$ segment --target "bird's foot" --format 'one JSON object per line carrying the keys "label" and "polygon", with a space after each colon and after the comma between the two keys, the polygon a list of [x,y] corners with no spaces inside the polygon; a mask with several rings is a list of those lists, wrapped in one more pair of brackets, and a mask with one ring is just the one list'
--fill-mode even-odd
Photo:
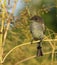
{"label": "bird's foot", "polygon": [[33,44],[32,41],[31,44]]}

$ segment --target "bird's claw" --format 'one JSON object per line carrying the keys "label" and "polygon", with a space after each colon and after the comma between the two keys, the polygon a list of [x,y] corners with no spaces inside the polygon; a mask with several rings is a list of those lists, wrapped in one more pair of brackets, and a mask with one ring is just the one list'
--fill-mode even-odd
{"label": "bird's claw", "polygon": [[32,41],[31,44],[33,44]]}

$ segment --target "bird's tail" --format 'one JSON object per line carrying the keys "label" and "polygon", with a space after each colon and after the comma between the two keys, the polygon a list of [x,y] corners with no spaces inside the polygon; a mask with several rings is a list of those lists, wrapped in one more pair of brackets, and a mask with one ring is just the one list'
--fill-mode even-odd
{"label": "bird's tail", "polygon": [[38,49],[37,52],[37,56],[43,56],[43,53],[41,49]]}
{"label": "bird's tail", "polygon": [[41,44],[39,41],[37,49],[37,56],[43,56],[42,48],[40,44]]}

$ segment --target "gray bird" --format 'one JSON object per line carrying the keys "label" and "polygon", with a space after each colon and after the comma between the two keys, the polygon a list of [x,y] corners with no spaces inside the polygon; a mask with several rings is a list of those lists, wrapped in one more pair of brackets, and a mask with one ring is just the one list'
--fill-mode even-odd
{"label": "gray bird", "polygon": [[37,56],[43,56],[43,54],[41,44],[44,37],[45,27],[43,19],[39,16],[36,15],[34,16],[29,20],[31,21],[30,28],[31,33],[33,38],[31,42],[31,44],[33,40],[40,40],[40,42],[38,42],[37,49]]}

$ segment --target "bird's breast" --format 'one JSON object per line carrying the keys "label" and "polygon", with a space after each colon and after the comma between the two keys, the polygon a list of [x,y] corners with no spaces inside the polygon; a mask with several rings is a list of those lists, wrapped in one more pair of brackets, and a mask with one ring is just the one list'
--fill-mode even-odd
{"label": "bird's breast", "polygon": [[43,31],[43,28],[41,24],[37,22],[33,22],[32,25],[32,29],[36,31]]}
{"label": "bird's breast", "polygon": [[42,38],[43,36],[43,32],[42,25],[36,22],[33,22],[31,28],[32,26],[32,35],[36,38]]}

